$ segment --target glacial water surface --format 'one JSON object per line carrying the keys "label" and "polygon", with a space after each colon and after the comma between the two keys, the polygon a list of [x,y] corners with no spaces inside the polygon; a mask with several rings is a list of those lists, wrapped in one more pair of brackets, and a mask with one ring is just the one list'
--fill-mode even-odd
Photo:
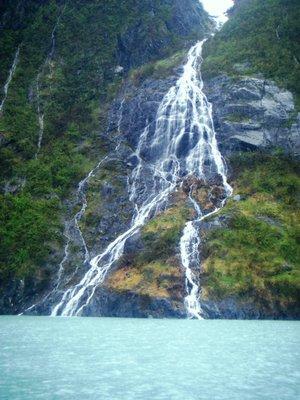
{"label": "glacial water surface", "polygon": [[295,400],[300,398],[300,372],[299,368],[300,346],[300,322],[263,321],[154,320],[87,318],[15,317],[0,317],[0,400],[7,400],[75,400],[79,399],[112,400],[219,400]]}

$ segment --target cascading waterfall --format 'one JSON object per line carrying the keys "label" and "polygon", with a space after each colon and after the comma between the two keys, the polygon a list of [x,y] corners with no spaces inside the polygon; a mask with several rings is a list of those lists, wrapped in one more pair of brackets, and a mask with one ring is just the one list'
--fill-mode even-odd
{"label": "cascading waterfall", "polygon": [[193,269],[199,270],[200,262],[199,246],[200,246],[199,226],[202,221],[217,213],[225,204],[227,197],[231,195],[232,191],[231,187],[227,184],[225,187],[226,194],[226,198],[222,201],[221,205],[211,212],[207,214],[203,215],[200,207],[194,199],[190,195],[190,199],[194,207],[197,216],[195,220],[186,222],[180,242],[180,250],[182,266],[185,268],[186,284],[186,291],[185,304],[189,319],[190,318],[202,319],[202,311],[199,299],[200,293],[200,283],[196,281],[193,271]]}
{"label": "cascading waterfall", "polygon": [[199,293],[199,288],[192,270],[192,267],[197,268],[200,263],[199,256],[200,236],[196,224],[200,221],[202,213],[200,208],[196,201],[190,196],[190,200],[193,205],[197,215],[197,218],[193,221],[188,221],[184,229],[180,242],[180,247],[181,261],[182,265],[185,270],[186,284],[186,290],[187,294],[185,300],[185,304],[189,318],[201,318],[202,310],[198,299]]}
{"label": "cascading waterfall", "polygon": [[[89,173],[83,180],[79,182],[76,193],[76,204],[81,204],[81,208],[75,215],[73,219],[66,224],[65,231],[66,242],[64,250],[64,257],[59,265],[59,269],[57,278],[57,282],[55,286],[55,291],[60,286],[63,275],[64,269],[65,264],[69,258],[70,252],[69,248],[72,240],[70,231],[72,227],[78,235],[82,246],[84,250],[84,264],[86,264],[90,259],[89,251],[87,245],[80,227],[80,222],[85,213],[88,204],[85,192],[88,184],[90,180],[103,163],[105,162],[108,157],[104,157]],[[72,276],[72,277],[76,275],[77,269]]]}
{"label": "cascading waterfall", "polygon": [[[53,310],[52,315],[60,315],[67,316],[80,315],[89,304],[95,293],[96,288],[104,281],[106,274],[123,253],[125,244],[128,239],[137,233],[147,220],[166,207],[169,195],[176,190],[184,178],[188,176],[193,176],[204,179],[209,175],[221,175],[226,196],[231,195],[231,188],[227,182],[225,166],[217,145],[212,118],[212,109],[203,92],[203,82],[200,74],[202,46],[204,42],[199,42],[189,50],[187,62],[184,67],[183,74],[164,97],[157,112],[155,128],[153,133],[147,120],[145,129],[140,136],[135,155],[137,163],[128,181],[129,199],[133,202],[135,209],[131,224],[128,230],[119,236],[100,254],[91,259],[89,269],[78,284],[66,290],[60,302]],[[200,243],[198,232],[199,223],[205,218],[199,206],[190,194],[190,200],[196,212],[196,220],[187,222],[182,235],[180,246],[182,265],[185,271],[187,294],[185,301],[188,315],[197,318],[201,318],[201,309],[199,301],[199,288],[195,281],[193,268],[199,268],[199,252],[198,248]],[[151,182],[145,183],[144,176],[151,170]],[[142,156],[147,154],[147,162]]]}
{"label": "cascading waterfall", "polygon": [[4,95],[2,100],[0,104],[0,115],[3,111],[3,109],[7,98],[9,87],[15,72],[19,59],[20,47],[18,47],[15,53],[14,59],[11,67],[6,81],[4,87],[3,92],[4,90]]}

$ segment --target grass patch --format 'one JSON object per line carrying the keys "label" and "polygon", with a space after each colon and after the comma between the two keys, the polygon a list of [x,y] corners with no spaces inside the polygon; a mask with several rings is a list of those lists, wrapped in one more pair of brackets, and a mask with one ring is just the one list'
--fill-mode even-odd
{"label": "grass patch", "polygon": [[190,210],[180,203],[178,206],[173,206],[153,219],[148,222],[142,230],[142,238],[145,245],[145,249],[138,257],[138,263],[146,263],[158,260],[166,260],[170,257],[174,256],[176,247],[178,244],[184,226],[190,215]]}

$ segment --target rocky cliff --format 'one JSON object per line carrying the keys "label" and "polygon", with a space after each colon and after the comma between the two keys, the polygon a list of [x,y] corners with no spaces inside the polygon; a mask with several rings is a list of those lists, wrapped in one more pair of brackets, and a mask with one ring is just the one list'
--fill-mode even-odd
{"label": "rocky cliff", "polygon": [[[174,0],[133,2],[71,2],[26,2],[20,1],[17,9],[9,2],[1,11],[1,28],[4,33],[2,85],[12,75],[2,111],[1,124],[2,245],[1,250],[1,312],[51,314],[66,293],[79,283],[91,267],[90,262],[129,228],[136,209],[129,190],[140,159],[146,164],[138,185],[138,199],[142,204],[153,179],[151,166],[157,155],[146,148],[139,154],[139,143],[146,128],[148,137],[155,135],[158,109],[165,95],[181,76],[189,47],[212,33],[214,25],[197,0],[178,1]],[[262,72],[249,73],[246,60],[238,60],[231,71],[227,69],[213,75],[205,72],[204,90],[213,106],[214,121],[220,150],[227,159],[231,183],[236,191],[221,215],[213,216],[199,228],[200,260],[194,272],[201,285],[201,305],[204,317],[221,318],[291,318],[299,315],[296,302],[299,285],[297,249],[294,238],[297,229],[295,200],[299,184],[296,166],[283,155],[299,156],[300,130],[294,93]],[[111,267],[103,283],[96,287],[81,315],[145,317],[187,317],[184,301],[187,289],[180,256],[180,238],[186,222],[196,217],[190,196],[197,200],[204,214],[212,213],[225,197],[222,182],[212,173],[207,173],[207,180],[183,177],[163,208],[153,213],[141,229],[126,240],[122,256]],[[213,50],[222,31],[207,43],[206,58],[216,55]],[[178,149],[181,158],[186,154],[188,145],[183,140]],[[248,230],[248,238],[243,238],[244,230]],[[232,20],[239,14],[234,10]],[[255,155],[258,149],[263,155]],[[269,239],[261,243],[263,236]]]}

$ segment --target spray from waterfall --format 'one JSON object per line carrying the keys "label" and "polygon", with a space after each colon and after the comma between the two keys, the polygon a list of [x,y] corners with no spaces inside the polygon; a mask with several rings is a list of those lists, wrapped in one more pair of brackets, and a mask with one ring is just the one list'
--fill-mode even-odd
{"label": "spray from waterfall", "polygon": [[[90,268],[76,285],[68,288],[63,295],[61,300],[52,311],[52,315],[61,315],[66,316],[81,315],[89,305],[97,289],[103,282],[108,272],[123,253],[126,241],[138,232],[149,219],[166,207],[169,195],[176,190],[184,177],[191,176],[204,179],[209,175],[222,176],[223,186],[227,196],[231,194],[231,189],[226,178],[226,169],[217,145],[212,119],[212,109],[203,92],[203,83],[200,72],[202,60],[201,54],[203,42],[199,42],[190,49],[183,73],[176,83],[164,97],[158,108],[154,132],[150,128],[148,120],[144,129],[141,133],[135,154],[137,163],[128,181],[129,199],[135,204],[135,211],[129,229],[120,235],[100,254],[90,260]],[[199,289],[192,268],[200,268],[198,224],[206,217],[202,212],[200,207],[190,194],[190,200],[196,212],[196,219],[187,223],[184,229],[180,243],[181,258],[186,277],[186,287],[187,293],[185,301],[188,315],[197,318],[201,318],[201,309],[199,299]],[[151,181],[145,185],[144,176],[151,169]],[[148,154],[148,161],[144,162],[142,154]]]}
{"label": "spray from waterfall", "polygon": [[8,94],[9,87],[14,75],[19,59],[20,47],[19,45],[15,53],[13,62],[11,68],[10,68],[8,76],[3,89],[4,95],[2,100],[0,104],[0,116],[3,111],[3,110]]}

